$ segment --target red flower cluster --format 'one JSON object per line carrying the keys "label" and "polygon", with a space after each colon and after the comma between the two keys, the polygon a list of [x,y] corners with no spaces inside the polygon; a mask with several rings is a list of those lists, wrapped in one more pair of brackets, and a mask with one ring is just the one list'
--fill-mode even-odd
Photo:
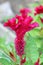
{"label": "red flower cluster", "polygon": [[40,60],[39,58],[36,63],[35,61],[35,64],[33,65],[41,65],[39,64]]}
{"label": "red flower cluster", "polygon": [[25,44],[24,37],[25,33],[33,29],[34,29],[34,28],[39,26],[37,22],[32,23],[33,19],[31,16],[28,16],[28,13],[32,12],[27,8],[22,9],[20,11],[21,15],[17,15],[13,18],[9,20],[7,21],[9,22],[7,22],[3,25],[9,27],[16,32],[16,36],[17,36],[15,41],[15,45],[16,53],[20,56],[24,54],[24,50]]}
{"label": "red flower cluster", "polygon": [[43,13],[43,6],[41,4],[39,7],[38,5],[35,9],[35,13],[37,14],[39,14]]}
{"label": "red flower cluster", "polygon": [[[35,15],[40,14],[42,14],[43,12],[43,6],[41,4],[39,7],[38,5],[35,9],[35,14],[34,12]],[[41,22],[43,23],[43,18],[40,17]]]}

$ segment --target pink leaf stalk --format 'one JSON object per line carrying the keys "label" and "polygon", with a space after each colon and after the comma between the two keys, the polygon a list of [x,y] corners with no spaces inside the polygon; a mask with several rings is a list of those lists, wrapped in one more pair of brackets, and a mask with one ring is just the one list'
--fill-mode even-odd
{"label": "pink leaf stalk", "polygon": [[40,19],[43,24],[43,18],[40,18]]}
{"label": "pink leaf stalk", "polygon": [[28,16],[28,13],[30,13],[30,10],[27,8],[22,9],[20,11],[21,15],[17,15],[13,18],[9,20],[5,23],[4,22],[4,26],[9,27],[14,31],[16,32],[15,47],[17,55],[22,56],[24,53],[25,44],[24,37],[25,33],[39,26],[40,25],[36,22],[33,23],[32,20],[33,22],[33,18],[30,16]]}
{"label": "pink leaf stalk", "polygon": [[[41,4],[39,7],[38,5],[35,9],[35,11],[34,15],[41,14],[43,14],[43,6]],[[43,23],[43,18],[40,17],[41,22]]]}

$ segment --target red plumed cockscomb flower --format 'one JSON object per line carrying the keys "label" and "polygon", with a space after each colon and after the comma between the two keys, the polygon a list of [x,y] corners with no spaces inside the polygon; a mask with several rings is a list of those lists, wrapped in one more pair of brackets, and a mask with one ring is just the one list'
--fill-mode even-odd
{"label": "red plumed cockscomb flower", "polygon": [[21,15],[22,13],[23,18],[26,18],[28,13],[31,13],[31,10],[27,8],[24,8],[20,10]]}
{"label": "red plumed cockscomb flower", "polygon": [[39,14],[43,13],[43,6],[41,4],[39,7],[38,5],[35,9],[35,13],[36,15]]}
{"label": "red plumed cockscomb flower", "polygon": [[[30,15],[29,17],[28,14],[29,10],[28,9],[24,9],[22,10],[21,8],[20,13],[21,11],[21,15],[17,15],[13,18],[9,20],[5,23],[4,22],[4,26],[10,27],[10,28],[16,32],[15,47],[16,51],[16,53],[20,56],[22,56],[24,54],[24,50],[25,44],[24,37],[25,33],[35,28],[36,27],[38,27],[40,25],[36,22],[32,23],[33,19]],[[25,15],[26,13],[26,17]],[[24,13],[23,14],[23,12],[24,12]]]}
{"label": "red plumed cockscomb flower", "polygon": [[[35,11],[34,15],[41,14],[43,14],[43,6],[41,4],[39,7],[38,5],[35,9]],[[41,22],[43,23],[43,18],[40,17]]]}

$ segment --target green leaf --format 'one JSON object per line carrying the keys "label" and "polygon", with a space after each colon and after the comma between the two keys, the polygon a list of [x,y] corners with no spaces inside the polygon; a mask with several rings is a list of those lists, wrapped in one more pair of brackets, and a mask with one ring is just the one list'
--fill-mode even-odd
{"label": "green leaf", "polygon": [[43,18],[43,14],[39,14],[40,17]]}
{"label": "green leaf", "polygon": [[5,38],[0,38],[0,45],[5,43]]}
{"label": "green leaf", "polygon": [[43,29],[41,30],[40,28],[39,37],[43,38]]}
{"label": "green leaf", "polygon": [[32,61],[30,60],[28,59],[30,58],[25,59],[27,60],[24,65],[34,65]]}
{"label": "green leaf", "polygon": [[43,55],[43,41],[39,49],[39,53],[42,53]]}
{"label": "green leaf", "polygon": [[6,44],[4,38],[0,38],[0,49],[4,51],[5,53],[9,55],[9,52],[12,52],[17,59],[17,62],[15,62],[19,64],[20,60],[16,53],[15,49],[14,44],[13,42],[8,42],[10,43]]}
{"label": "green leaf", "polygon": [[40,57],[40,63],[43,63],[43,54],[41,54]]}
{"label": "green leaf", "polygon": [[39,56],[38,49],[33,37],[29,36],[30,37],[26,37],[26,45],[25,49],[26,55],[27,57],[32,58],[30,59],[34,62],[32,63],[36,62]]}
{"label": "green leaf", "polygon": [[40,27],[43,27],[43,25],[40,19],[40,16],[42,15],[38,15],[34,16],[34,21],[38,22]]}
{"label": "green leaf", "polygon": [[7,40],[4,38],[0,38],[0,49],[1,49],[7,53],[8,55],[9,51],[7,47],[5,41]]}
{"label": "green leaf", "polygon": [[[5,53],[9,54],[9,52],[11,52],[15,53],[15,52],[14,43],[12,42],[8,42],[6,45],[6,41],[5,38],[0,38],[0,49],[2,49]],[[15,55],[17,54],[13,54]]]}
{"label": "green leaf", "polygon": [[39,64],[42,65],[43,65],[43,63]]}
{"label": "green leaf", "polygon": [[37,47],[40,48],[43,43],[43,38],[42,38],[39,36],[38,35],[35,39],[34,37]]}
{"label": "green leaf", "polygon": [[36,37],[40,35],[39,34],[40,28],[36,28],[38,29],[35,29],[29,32],[32,37]]}
{"label": "green leaf", "polygon": [[0,51],[0,63],[3,65],[15,65],[15,62],[6,54],[1,50]]}

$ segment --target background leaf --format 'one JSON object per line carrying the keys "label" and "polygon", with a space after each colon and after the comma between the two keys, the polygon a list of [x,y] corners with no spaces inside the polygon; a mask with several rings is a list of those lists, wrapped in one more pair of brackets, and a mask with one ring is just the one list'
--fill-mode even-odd
{"label": "background leaf", "polygon": [[0,51],[0,63],[3,65],[15,65],[15,62],[6,54],[1,50]]}
{"label": "background leaf", "polygon": [[36,62],[39,56],[38,49],[33,37],[30,36],[26,37],[26,48],[25,46],[26,50],[25,53],[26,51],[26,56],[31,59],[33,63]]}

